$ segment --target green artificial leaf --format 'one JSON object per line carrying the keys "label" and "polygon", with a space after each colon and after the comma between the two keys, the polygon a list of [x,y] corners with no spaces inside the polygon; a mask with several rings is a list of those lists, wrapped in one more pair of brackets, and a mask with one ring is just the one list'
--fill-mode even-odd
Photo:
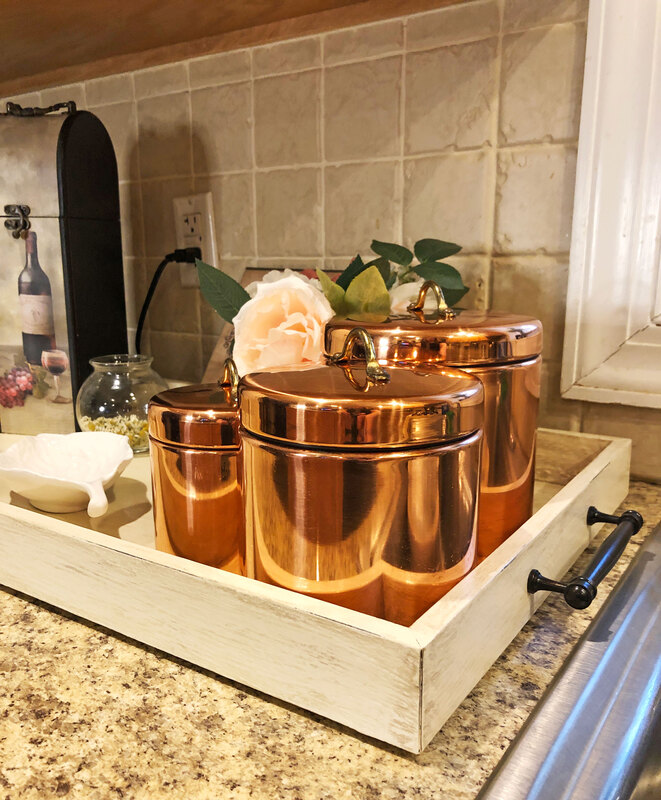
{"label": "green artificial leaf", "polygon": [[414,247],[415,255],[421,263],[446,258],[459,252],[462,248],[457,244],[435,239],[428,238],[422,239],[415,243]]}
{"label": "green artificial leaf", "polygon": [[246,290],[236,281],[228,275],[196,258],[196,267],[198,272],[201,293],[207,301],[222,318],[231,323],[240,309],[250,298]]}
{"label": "green artificial leaf", "polygon": [[421,264],[414,266],[413,269],[419,276],[426,280],[431,280],[441,286],[443,290],[450,289],[461,290],[466,289],[460,274],[455,268],[448,264],[434,261],[428,261]]}
{"label": "green artificial leaf", "polygon": [[327,273],[317,267],[316,273],[321,285],[322,289],[332,308],[336,315],[341,316],[345,316],[345,290],[330,278]]}
{"label": "green artificial leaf", "polygon": [[390,314],[390,297],[381,273],[374,264],[354,278],[345,293],[346,315],[353,320],[366,321],[382,321]]}
{"label": "green artificial leaf", "polygon": [[447,304],[451,307],[456,307],[459,302],[469,290],[469,287],[464,286],[463,289],[443,289],[444,296]]}
{"label": "green artificial leaf", "polygon": [[407,266],[412,262],[413,254],[409,249],[397,244],[391,243],[381,242],[377,240],[373,240],[371,244],[371,248],[376,254],[396,263],[402,266]]}
{"label": "green artificial leaf", "polygon": [[387,288],[389,288],[388,283],[392,284],[396,278],[396,273],[394,272],[388,259],[382,256],[381,256],[367,263],[365,267],[376,266],[382,277]]}
{"label": "green artificial leaf", "polygon": [[360,255],[356,255],[356,256],[342,273],[337,277],[336,284],[346,291],[346,290],[353,279],[359,274],[366,269],[366,265],[364,264]]}

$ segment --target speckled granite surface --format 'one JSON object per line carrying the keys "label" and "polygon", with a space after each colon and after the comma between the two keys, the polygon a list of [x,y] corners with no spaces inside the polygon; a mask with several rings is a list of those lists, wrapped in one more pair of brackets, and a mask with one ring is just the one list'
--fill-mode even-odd
{"label": "speckled granite surface", "polygon": [[[362,800],[408,798],[463,800],[473,798],[641,542],[661,516],[661,487],[635,482],[623,506],[639,509],[647,521],[588,612],[573,612],[558,598],[550,598],[459,708],[423,754],[413,756],[382,746],[308,713],[304,713],[92,625],[84,623],[10,591],[0,591],[0,799],[75,798],[268,798],[272,800]],[[594,551],[594,544],[573,569],[580,569]]]}

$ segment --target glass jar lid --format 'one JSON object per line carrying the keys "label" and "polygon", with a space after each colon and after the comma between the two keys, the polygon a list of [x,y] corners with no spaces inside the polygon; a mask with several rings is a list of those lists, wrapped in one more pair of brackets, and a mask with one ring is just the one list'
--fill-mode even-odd
{"label": "glass jar lid", "polygon": [[[480,429],[483,421],[483,389],[480,380],[466,373],[443,366],[412,368],[408,365],[383,369],[373,359],[372,343],[363,329],[353,329],[346,338],[346,344],[340,357],[327,365],[283,369],[249,374],[242,378],[240,390],[242,424],[249,432],[269,438],[302,446],[357,448],[391,448],[428,445],[456,440]],[[360,341],[367,358],[359,361],[350,358],[355,341]]]}
{"label": "glass jar lid", "polygon": [[[521,361],[538,356],[542,351],[542,326],[540,321],[532,317],[505,312],[449,309],[441,299],[442,293],[437,285],[429,282],[422,287],[418,300],[404,314],[392,315],[382,322],[360,323],[373,339],[377,358],[381,363],[411,362],[440,363],[455,367],[485,365]],[[334,353],[340,350],[347,334],[353,326],[351,320],[336,317],[327,324],[325,338],[326,353]],[[434,286],[438,308],[430,313],[424,308],[427,291]]]}
{"label": "glass jar lid", "polygon": [[237,392],[238,376],[233,362],[229,359],[225,364],[223,378],[216,383],[211,383],[178,387],[160,393],[152,398],[149,404],[149,436],[164,443],[185,447],[217,449],[238,447],[240,442]]}

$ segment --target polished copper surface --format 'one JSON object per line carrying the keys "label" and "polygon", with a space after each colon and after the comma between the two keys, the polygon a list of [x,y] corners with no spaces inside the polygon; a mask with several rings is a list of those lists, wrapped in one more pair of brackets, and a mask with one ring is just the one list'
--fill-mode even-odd
{"label": "polished copper surface", "polygon": [[245,574],[245,530],[242,485],[242,451],[238,449],[195,449],[168,445],[151,438],[150,447],[152,469],[153,499],[157,549],[240,574]]}
{"label": "polished copper surface", "polygon": [[386,448],[439,443],[472,433],[481,427],[483,418],[483,392],[481,382],[461,371],[449,368],[417,369],[388,367],[388,381],[371,381],[364,363],[351,363],[254,373],[244,376],[240,388],[242,424],[249,432],[297,445]]}
{"label": "polished copper surface", "polygon": [[[538,320],[524,316],[494,311],[456,310],[456,317],[448,319],[442,311],[428,312],[412,310],[403,315],[392,316],[383,322],[366,322],[361,324],[373,339],[378,360],[382,364],[394,363],[402,361],[421,363],[442,363],[449,366],[462,367],[470,365],[497,364],[526,359],[540,354],[542,349],[542,326]],[[353,321],[335,317],[326,325],[325,348],[329,355],[340,350],[347,334],[353,326]]]}
{"label": "polished copper surface", "polygon": [[230,385],[223,385],[219,383],[204,384],[180,387],[162,392],[154,397],[149,404],[149,432],[152,437],[162,442],[202,448],[237,447],[239,443],[239,429],[238,406],[235,389]]}
{"label": "polished copper surface", "polygon": [[149,405],[150,448],[157,549],[241,574],[246,574],[245,539],[245,526],[242,482],[243,472],[237,396],[238,374],[232,360],[228,359],[225,364],[222,378],[216,383],[181,387],[163,392],[153,398]]}
{"label": "polished copper surface", "polygon": [[[410,364],[413,369],[431,369],[433,365],[450,364],[479,378],[483,384],[485,401],[484,438],[476,563],[483,559],[529,518],[532,512],[535,438],[539,400],[541,365],[542,327],[538,320],[518,315],[486,311],[458,311],[455,319],[442,319],[442,309],[431,313],[414,308],[406,316],[394,317],[383,323],[367,323],[363,326],[372,335],[379,362],[389,368],[391,364]],[[327,352],[334,352],[344,338],[352,322],[336,318],[328,323],[326,334]],[[360,355],[360,345],[355,350]]]}
{"label": "polished copper surface", "polygon": [[497,367],[478,367],[467,370],[483,382],[485,391],[484,437],[478,522],[477,563],[486,557],[532,515],[536,430],[540,389],[541,357],[516,364],[504,364]]}
{"label": "polished copper surface", "polygon": [[244,433],[244,446],[247,526],[258,579],[408,626],[471,569],[474,556],[481,434],[480,430],[461,440],[436,446],[387,451],[318,450],[289,447]]}

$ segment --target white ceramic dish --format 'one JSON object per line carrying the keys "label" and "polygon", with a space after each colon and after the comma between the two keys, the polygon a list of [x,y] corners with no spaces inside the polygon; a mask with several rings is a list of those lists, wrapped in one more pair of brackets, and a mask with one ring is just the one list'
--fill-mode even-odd
{"label": "white ceramic dish", "polygon": [[133,454],[127,437],[107,432],[80,432],[70,434],[40,434],[36,436],[26,436],[24,440],[12,446],[0,455],[0,477],[11,489],[27,498],[32,505],[41,510],[57,513],[65,513],[86,509],[90,517],[99,517],[107,512],[108,502],[105,490],[110,487],[132,459]]}

